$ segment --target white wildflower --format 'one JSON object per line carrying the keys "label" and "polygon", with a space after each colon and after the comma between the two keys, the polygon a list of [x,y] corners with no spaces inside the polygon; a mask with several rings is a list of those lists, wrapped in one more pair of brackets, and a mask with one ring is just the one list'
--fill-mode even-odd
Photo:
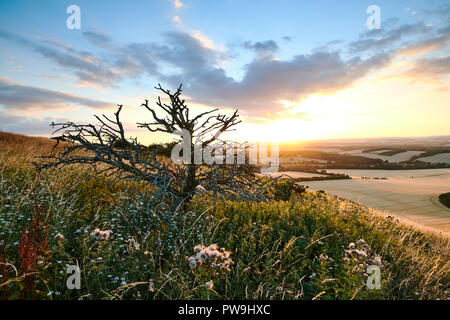
{"label": "white wildflower", "polygon": [[190,256],[189,260],[188,258],[189,264],[191,267],[195,267],[197,263],[197,259],[196,258],[192,256],[191,258]]}
{"label": "white wildflower", "polygon": [[65,236],[60,233],[58,233],[55,237],[55,239],[60,240],[64,240]]}
{"label": "white wildflower", "polygon": [[196,192],[207,192],[207,190],[201,185],[197,185],[195,188]]}
{"label": "white wildflower", "polygon": [[113,232],[111,230],[107,230],[103,231],[98,228],[95,228],[92,234],[96,236],[99,242],[100,241],[104,241],[108,240]]}
{"label": "white wildflower", "polygon": [[206,282],[204,286],[205,286],[206,289],[211,290],[212,290],[213,286],[214,285],[212,280],[211,280],[207,282]]}

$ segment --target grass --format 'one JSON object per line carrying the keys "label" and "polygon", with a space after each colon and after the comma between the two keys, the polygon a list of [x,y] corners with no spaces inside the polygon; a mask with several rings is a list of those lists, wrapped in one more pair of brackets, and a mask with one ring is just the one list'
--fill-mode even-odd
{"label": "grass", "polygon": [[[86,168],[80,166],[38,173],[29,161],[41,153],[40,148],[33,148],[35,139],[24,139],[16,155],[15,139],[0,155],[0,297],[4,299],[242,299],[449,299],[450,245],[449,240],[404,226],[392,219],[380,217],[377,212],[360,205],[318,193],[308,192],[291,196],[288,201],[273,201],[269,203],[253,203],[222,201],[214,207],[208,194],[197,194],[186,213],[161,209],[158,216],[150,195],[140,192],[140,186],[129,182],[104,183],[89,176]],[[194,247],[200,244],[207,246],[214,244],[231,252],[232,263],[229,272],[211,263],[190,267],[189,258],[195,256]],[[24,227],[37,226],[38,212],[42,213],[40,231],[48,234],[48,243],[44,245],[33,232],[29,234],[41,245],[34,258],[32,241],[24,259]],[[369,290],[366,286],[365,267],[375,263],[376,259],[381,259],[381,289]],[[79,265],[81,272],[81,290],[69,290],[66,285],[67,265]],[[367,257],[348,256],[347,249],[362,238],[367,244]],[[101,242],[94,232],[97,228],[103,231],[112,230],[112,235]]]}

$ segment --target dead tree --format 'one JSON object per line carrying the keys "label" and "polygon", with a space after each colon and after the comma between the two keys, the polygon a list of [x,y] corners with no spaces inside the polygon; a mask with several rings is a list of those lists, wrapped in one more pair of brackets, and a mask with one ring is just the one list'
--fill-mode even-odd
{"label": "dead tree", "polygon": [[[199,166],[194,160],[194,144],[196,139],[210,135],[208,139],[202,142],[202,149],[209,145],[218,139],[221,134],[241,122],[237,120],[238,117],[237,110],[229,117],[220,114],[216,115],[210,115],[219,110],[215,109],[200,114],[194,117],[190,117],[189,109],[185,103],[180,97],[182,90],[180,85],[174,94],[168,90],[164,90],[160,84],[156,88],[170,98],[170,105],[162,102],[159,96],[156,105],[166,113],[164,118],[158,117],[154,109],[149,106],[149,101],[147,100],[142,104],[151,114],[153,118],[151,122],[138,123],[138,127],[145,128],[152,132],[162,132],[171,134],[185,130],[189,134],[191,153],[190,161],[187,165],[187,172],[181,193],[187,195],[193,192],[198,183],[196,177],[196,173]],[[206,119],[203,118],[209,115]],[[199,124],[200,120],[203,123]]]}
{"label": "dead tree", "polygon": [[157,187],[159,191],[183,201],[189,200],[196,191],[196,187],[201,184],[203,188],[222,194],[231,194],[245,199],[260,200],[265,199],[268,180],[256,176],[247,169],[237,163],[222,165],[214,165],[196,164],[194,160],[194,147],[196,142],[200,141],[202,150],[219,141],[220,135],[240,123],[237,110],[230,116],[215,113],[219,110],[215,109],[194,116],[190,116],[190,111],[185,102],[180,96],[182,91],[181,84],[174,93],[159,86],[156,89],[162,92],[168,99],[166,104],[159,96],[156,105],[165,116],[160,116],[155,109],[150,106],[147,99],[141,106],[150,113],[151,118],[149,122],[137,122],[138,127],[146,129],[153,133],[158,132],[173,134],[184,130],[189,133],[190,140],[191,156],[187,164],[174,164],[170,161],[161,159],[157,154],[148,151],[146,147],[138,143],[137,139],[127,138],[120,117],[123,106],[119,105],[112,119],[105,115],[95,117],[99,121],[99,125],[87,124],[77,124],[73,122],[57,123],[52,123],[53,134],[60,134],[54,138],[59,143],[64,140],[63,152],[55,152],[55,148],[51,155],[45,156],[42,168],[76,164],[86,164],[91,166],[98,177],[110,176],[114,179],[125,179],[129,178],[138,179]]}

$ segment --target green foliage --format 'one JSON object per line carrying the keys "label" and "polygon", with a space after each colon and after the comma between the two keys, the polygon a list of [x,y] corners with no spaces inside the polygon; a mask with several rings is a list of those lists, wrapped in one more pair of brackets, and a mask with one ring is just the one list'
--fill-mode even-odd
{"label": "green foliage", "polygon": [[276,200],[288,201],[292,194],[301,194],[305,192],[308,187],[296,184],[294,180],[288,179],[283,179],[281,180],[276,182],[274,186],[274,195]]}

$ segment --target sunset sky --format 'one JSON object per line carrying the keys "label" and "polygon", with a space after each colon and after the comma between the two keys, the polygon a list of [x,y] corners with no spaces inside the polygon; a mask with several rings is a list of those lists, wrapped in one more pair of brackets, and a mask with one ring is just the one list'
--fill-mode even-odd
{"label": "sunset sky", "polygon": [[[243,123],[234,134],[241,139],[284,141],[311,139],[450,135],[450,5],[448,1],[377,0],[315,1],[216,0],[74,1],[12,1],[0,0],[0,130],[28,134],[48,136],[51,132],[48,124],[53,120],[93,121],[93,114],[112,113],[117,103],[124,104],[123,119],[130,135],[137,136],[144,142],[167,141],[168,137],[156,136],[136,127],[135,122],[145,120],[148,115],[140,106],[144,99],[154,100],[157,93],[154,87],[159,81],[163,87],[175,88],[182,82],[188,103],[196,113],[216,106],[229,113],[235,108],[239,108]],[[67,7],[74,4],[81,8],[81,29],[70,30],[66,27]],[[366,9],[371,4],[381,8],[381,29],[368,30]]]}

